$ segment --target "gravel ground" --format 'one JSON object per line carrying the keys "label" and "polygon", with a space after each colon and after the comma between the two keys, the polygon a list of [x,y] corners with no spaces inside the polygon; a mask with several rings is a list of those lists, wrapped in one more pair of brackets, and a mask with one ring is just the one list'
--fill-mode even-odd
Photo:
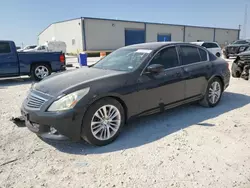
{"label": "gravel ground", "polygon": [[113,143],[104,147],[94,147],[85,143],[59,142],[44,141],[40,139],[26,128],[19,128],[10,121],[11,116],[20,116],[20,106],[30,86],[31,81],[27,79],[0,80],[0,119],[1,123],[0,136],[0,188],[56,187],[92,188],[101,187],[148,187],[167,188],[171,187],[178,188],[182,187],[191,188],[230,188],[235,187],[246,188],[250,187],[250,87],[249,82],[239,79],[232,79],[230,86],[223,95],[221,102],[216,108],[209,109],[194,105],[179,107],[161,114],[142,118],[127,125],[118,139]]}

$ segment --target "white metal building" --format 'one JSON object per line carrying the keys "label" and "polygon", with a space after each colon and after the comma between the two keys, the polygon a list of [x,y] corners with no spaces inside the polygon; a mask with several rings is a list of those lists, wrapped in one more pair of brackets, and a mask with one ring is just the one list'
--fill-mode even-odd
{"label": "white metal building", "polygon": [[86,17],[59,22],[57,22],[50,25],[39,34],[38,41],[39,45],[43,44],[53,39],[66,42],[67,46],[67,53],[78,53],[82,51],[100,51],[102,50],[111,51],[124,46],[137,43],[159,41],[175,41],[194,42],[198,40],[205,41],[215,41],[222,45],[224,45],[236,40],[239,39],[240,30],[238,29],[215,28],[209,27],[204,27],[181,25],[154,23],[106,19]]}

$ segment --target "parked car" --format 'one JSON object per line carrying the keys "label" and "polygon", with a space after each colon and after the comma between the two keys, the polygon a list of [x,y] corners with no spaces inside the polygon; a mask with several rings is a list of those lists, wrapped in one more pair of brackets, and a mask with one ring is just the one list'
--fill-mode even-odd
{"label": "parked car", "polygon": [[249,76],[250,62],[250,46],[245,52],[239,53],[236,57],[236,58],[233,63],[231,69],[232,77],[238,78],[240,77],[246,80],[249,80]]}
{"label": "parked car", "polygon": [[238,54],[247,50],[250,46],[250,39],[246,39],[248,40],[238,40],[234,42],[231,44],[230,44],[223,49],[223,53],[226,58],[228,59],[230,57],[236,57],[237,55]]}
{"label": "parked car", "polygon": [[21,112],[26,122],[26,126],[32,131],[43,138],[57,139],[62,138],[62,135],[76,141],[82,138],[92,144],[100,146],[108,144],[115,140],[119,134],[124,124],[136,117],[155,113],[188,103],[197,101],[204,106],[209,107],[215,107],[220,101],[223,91],[228,87],[230,79],[230,73],[228,63],[224,60],[215,56],[204,48],[199,46],[187,43],[162,42],[138,44],[124,47],[113,52],[90,67],[83,68],[67,72],[63,74],[56,74],[46,78],[37,84],[33,85],[27,97],[24,101],[21,108]]}
{"label": "parked car", "polygon": [[191,43],[202,46],[203,47],[207,48],[208,52],[209,51],[218,57],[220,57],[222,52],[222,50],[218,43],[216,42],[206,42],[202,41],[204,42],[191,42]]}
{"label": "parked car", "polygon": [[52,72],[56,72],[65,70],[65,55],[60,52],[51,52],[39,53],[31,52],[33,53],[23,52],[19,52],[17,53],[14,41],[6,41],[0,40],[0,77],[14,77],[24,75],[28,75],[32,76],[36,80],[41,80],[46,77],[49,76]]}
{"label": "parked car", "polygon": [[17,52],[24,52],[22,51],[33,49],[37,47],[37,45],[30,45],[26,46],[22,49],[17,49]]}

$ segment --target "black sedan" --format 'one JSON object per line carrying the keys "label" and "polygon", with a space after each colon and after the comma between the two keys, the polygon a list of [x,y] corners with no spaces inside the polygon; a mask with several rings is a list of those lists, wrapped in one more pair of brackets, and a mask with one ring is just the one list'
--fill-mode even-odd
{"label": "black sedan", "polygon": [[92,144],[102,146],[110,143],[116,139],[125,123],[136,117],[160,112],[180,105],[197,101],[204,106],[209,107],[213,107],[217,105],[221,99],[222,93],[229,85],[230,75],[228,63],[222,59],[217,57],[202,47],[192,44],[186,43],[164,42],[156,42],[133,45],[121,48],[115,51],[101,60],[91,67],[81,68],[77,70],[55,74],[32,86],[28,95],[24,101],[21,110],[26,122],[27,127],[38,135],[46,138],[59,139],[62,135],[76,141],[83,139]]}

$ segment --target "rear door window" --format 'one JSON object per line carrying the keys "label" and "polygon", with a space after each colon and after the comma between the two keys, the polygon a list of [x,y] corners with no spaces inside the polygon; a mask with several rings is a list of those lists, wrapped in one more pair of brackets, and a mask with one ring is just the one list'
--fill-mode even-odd
{"label": "rear door window", "polygon": [[153,64],[159,64],[163,65],[165,69],[171,68],[179,66],[178,53],[177,55],[176,47],[170,47],[166,48],[162,50],[155,55],[153,59],[150,63],[150,65]]}
{"label": "rear door window", "polygon": [[201,56],[201,61],[207,61],[207,52],[204,50],[199,48],[198,51],[199,49],[200,58]]}
{"label": "rear door window", "polygon": [[11,50],[9,42],[0,42],[0,54],[12,53],[11,52]]}
{"label": "rear door window", "polygon": [[181,53],[180,57],[181,57],[182,64],[184,65],[188,65],[193,63],[200,62],[201,60],[200,55],[198,49],[198,48],[191,46],[180,46]]}

